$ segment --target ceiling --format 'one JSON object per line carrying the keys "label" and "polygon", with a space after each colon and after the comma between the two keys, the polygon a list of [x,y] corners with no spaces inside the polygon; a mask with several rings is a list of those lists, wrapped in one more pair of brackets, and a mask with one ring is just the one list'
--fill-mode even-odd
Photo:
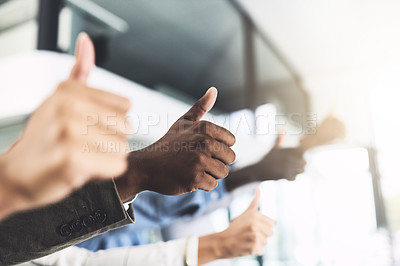
{"label": "ceiling", "polygon": [[243,93],[244,82],[243,49],[243,40],[241,22],[236,12],[228,1],[205,0],[201,1],[190,0],[176,1],[154,0],[150,2],[146,0],[127,1],[123,0],[110,1],[106,0],[95,0],[96,3],[127,21],[130,26],[128,33],[115,37],[110,44],[110,53],[104,67],[149,87],[163,89],[168,86],[192,97],[198,98],[211,86],[217,86],[222,91],[229,90],[232,94],[219,94],[227,96],[231,95],[232,99],[219,99],[219,107],[228,102],[244,105],[244,97],[232,97]]}
{"label": "ceiling", "polygon": [[[274,98],[290,98],[283,95],[296,93],[296,86],[291,75],[288,70],[277,58],[259,37],[255,43],[256,47],[257,81],[256,88],[253,93],[249,93],[246,77],[245,46],[245,38],[243,17],[230,0],[167,0],[134,0],[130,1],[120,0],[111,1],[105,0],[92,0],[97,4],[126,21],[129,25],[129,32],[113,37],[109,44],[107,60],[101,66],[146,86],[170,93],[174,90],[178,92],[182,98],[189,96],[193,99],[199,98],[211,86],[216,86],[220,92],[216,106],[220,111],[229,112],[265,103],[272,99],[270,91],[275,90],[281,93]],[[286,104],[286,106],[296,107],[297,111],[304,109],[304,102]]]}

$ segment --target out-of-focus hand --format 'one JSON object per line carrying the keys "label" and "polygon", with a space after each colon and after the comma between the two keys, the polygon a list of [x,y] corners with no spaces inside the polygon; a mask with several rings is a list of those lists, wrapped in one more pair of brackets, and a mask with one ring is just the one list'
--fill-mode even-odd
{"label": "out-of-focus hand", "polygon": [[203,97],[196,102],[190,110],[174,123],[165,136],[150,146],[139,151],[132,152],[130,156],[130,169],[126,175],[116,180],[117,187],[122,199],[126,199],[143,190],[149,190],[168,195],[178,195],[199,189],[210,191],[218,185],[217,179],[225,178],[229,171],[227,165],[232,163],[235,159],[235,154],[230,147],[235,143],[235,136],[225,129],[209,122],[200,120],[213,106],[216,100],[217,92],[216,88],[210,88]]}
{"label": "out-of-focus hand", "polygon": [[300,146],[305,150],[313,148],[318,146],[327,144],[335,140],[344,138],[346,133],[346,128],[342,121],[330,115],[320,123],[316,130],[316,133],[314,134],[304,136],[300,141]]}
{"label": "out-of-focus hand", "polygon": [[304,171],[306,163],[303,157],[304,150],[301,148],[281,148],[282,135],[279,135],[274,146],[268,154],[258,162],[254,164],[235,171],[231,173],[225,184],[227,190],[232,191],[241,186],[254,182],[259,182],[271,180],[281,180],[279,179],[295,180],[296,176]]}
{"label": "out-of-focus hand", "polygon": [[304,150],[301,148],[280,148],[283,136],[284,135],[279,135],[276,142],[274,147],[263,159],[254,165],[249,167],[251,172],[255,177],[255,180],[259,181],[274,180],[285,179],[293,181],[299,173],[303,173],[305,168],[306,162],[303,158],[303,154]]}
{"label": "out-of-focus hand", "polygon": [[[199,241],[199,264],[203,264],[216,259],[232,258],[249,255],[262,255],[268,239],[273,233],[272,229],[276,222],[270,218],[260,213],[259,208],[260,192],[257,188],[256,195],[246,211],[241,215],[232,221],[228,228],[222,232],[200,238]],[[212,249],[208,248],[211,243],[213,243]]]}
{"label": "out-of-focus hand", "polygon": [[53,94],[33,113],[28,122],[21,137],[8,152],[1,156],[0,162],[2,174],[0,180],[0,185],[2,189],[6,188],[0,200],[6,200],[18,210],[26,209],[51,203],[61,199],[89,180],[94,179],[109,178],[123,174],[127,168],[128,146],[125,135],[130,126],[125,117],[130,105],[129,101],[125,98],[106,92],[87,87],[85,83],[90,71],[94,65],[94,49],[90,39],[87,35],[83,34],[78,39],[77,43],[76,62],[67,81],[61,83]]}
{"label": "out-of-focus hand", "polygon": [[329,116],[319,125],[314,135],[307,135],[301,139],[299,147],[295,148],[281,148],[282,136],[279,134],[275,147],[258,163],[252,167],[253,173],[257,175],[259,181],[285,179],[293,181],[297,175],[304,172],[306,162],[303,158],[303,153],[307,150],[322,145],[327,144],[337,139],[345,138],[345,128],[343,123],[336,118]]}

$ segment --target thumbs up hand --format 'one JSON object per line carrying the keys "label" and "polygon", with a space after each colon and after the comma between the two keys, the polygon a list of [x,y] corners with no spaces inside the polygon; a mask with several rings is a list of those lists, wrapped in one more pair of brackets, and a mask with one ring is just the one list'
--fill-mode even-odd
{"label": "thumbs up hand", "polygon": [[130,156],[131,166],[127,174],[123,177],[116,180],[117,188],[122,199],[127,199],[144,190],[149,190],[168,195],[178,195],[200,189],[210,191],[218,185],[217,179],[225,178],[229,171],[227,165],[232,163],[235,159],[235,154],[230,147],[235,143],[235,136],[225,129],[209,122],[199,120],[214,106],[218,91],[214,88],[210,88],[203,97],[196,102],[191,109],[173,124],[167,133],[157,142],[139,151],[132,152]]}
{"label": "thumbs up hand", "polygon": [[305,135],[300,141],[300,146],[305,150],[311,149],[319,146],[328,144],[336,140],[339,140],[344,138],[346,134],[346,128],[343,122],[332,115],[327,116],[319,125],[316,130],[316,133],[312,135]]}
{"label": "thumbs up hand", "polygon": [[262,255],[267,242],[267,238],[271,236],[273,233],[272,229],[276,222],[270,218],[260,213],[259,209],[260,197],[260,191],[257,189],[255,196],[248,208],[244,213],[232,221],[226,230],[215,234],[214,237],[216,256],[217,257],[213,259],[231,258],[250,255]]}
{"label": "thumbs up hand", "polygon": [[306,162],[303,157],[304,150],[300,148],[282,148],[281,146],[283,134],[278,135],[276,143],[274,147],[261,161],[250,167],[251,171],[258,181],[273,180],[285,179],[293,181],[299,173],[303,173],[305,168]]}
{"label": "thumbs up hand", "polygon": [[0,159],[3,163],[6,174],[2,175],[2,188],[8,187],[7,191],[1,194],[15,204],[17,211],[54,202],[64,197],[72,191],[93,178],[111,178],[122,174],[127,169],[127,142],[124,134],[129,129],[129,125],[126,121],[125,116],[129,108],[129,101],[122,97],[103,91],[90,88],[85,84],[90,72],[94,65],[94,49],[90,39],[86,34],[79,36],[77,43],[76,62],[67,81],[60,84],[56,90],[31,116],[19,141],[5,154]]}

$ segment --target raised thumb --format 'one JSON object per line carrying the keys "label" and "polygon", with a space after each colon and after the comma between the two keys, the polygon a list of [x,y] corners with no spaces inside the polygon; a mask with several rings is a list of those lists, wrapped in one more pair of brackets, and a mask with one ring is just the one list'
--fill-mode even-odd
{"label": "raised thumb", "polygon": [[204,96],[197,101],[191,108],[188,112],[183,115],[180,119],[184,119],[192,121],[199,121],[207,112],[211,110],[214,105],[217,98],[217,94],[218,94],[216,87],[212,87],[207,90],[207,91]]}
{"label": "raised thumb", "polygon": [[94,46],[89,36],[85,33],[80,33],[77,40],[76,44],[75,55],[76,60],[69,77],[71,79],[77,80],[81,82],[86,83],[90,73],[95,63],[95,53]]}
{"label": "raised thumb", "polygon": [[257,187],[254,198],[250,204],[246,211],[254,210],[258,210],[259,209],[260,201],[260,189],[258,188]]}
{"label": "raised thumb", "polygon": [[285,132],[282,128],[282,130],[279,131],[281,132],[279,132],[275,141],[275,143],[274,147],[277,148],[281,148],[282,146],[283,141]]}

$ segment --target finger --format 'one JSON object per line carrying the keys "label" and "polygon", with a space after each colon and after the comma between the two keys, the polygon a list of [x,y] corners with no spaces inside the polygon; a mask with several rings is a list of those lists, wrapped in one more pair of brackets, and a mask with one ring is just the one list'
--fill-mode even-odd
{"label": "finger", "polygon": [[210,191],[214,189],[218,186],[218,182],[217,181],[214,177],[207,173],[204,173],[201,183],[199,185],[198,189],[204,190],[206,191]]}
{"label": "finger", "polygon": [[265,215],[261,214],[261,216],[262,222],[271,226],[275,226],[277,222],[273,219]]}
{"label": "finger", "polygon": [[125,113],[129,111],[130,107],[130,103],[129,99],[106,91],[90,88],[90,89],[83,92],[86,97],[91,101],[95,103],[107,106],[107,107],[115,109],[117,111]]}
{"label": "finger", "polygon": [[108,156],[105,154],[97,155],[97,157],[90,166],[92,166],[92,173],[90,177],[92,179],[109,179],[123,175],[127,171],[128,167],[128,163],[127,159],[123,157],[112,156]]}
{"label": "finger", "polygon": [[106,110],[95,110],[97,111],[85,112],[82,113],[81,122],[82,120],[81,128],[81,132],[87,133],[91,132],[92,128],[99,128],[109,135],[121,135],[125,136],[126,135],[131,134],[132,130],[131,124],[125,116],[124,114],[114,112]]}
{"label": "finger", "polygon": [[291,149],[293,150],[293,154],[302,159],[303,159],[303,154],[304,156],[305,151],[302,147],[299,147]]}
{"label": "finger", "polygon": [[102,154],[100,153],[111,155],[109,156],[125,157],[127,152],[129,152],[129,144],[125,136],[116,134],[108,135],[109,133],[102,129],[97,129],[92,130],[91,134],[84,135],[79,142],[79,151],[84,154]]}
{"label": "finger", "polygon": [[260,190],[258,187],[255,192],[255,195],[253,200],[250,204],[247,210],[246,211],[254,210],[258,210],[260,203]]}
{"label": "finger", "polygon": [[81,129],[81,134],[84,139],[91,141],[101,142],[105,142],[108,141],[109,143],[119,141],[117,142],[121,141],[125,142],[127,139],[126,135],[120,132],[119,130],[119,126],[112,128],[103,124],[99,123],[98,125],[90,126],[83,126]]}
{"label": "finger", "polygon": [[222,179],[228,176],[229,170],[227,166],[219,160],[215,159],[214,159],[210,157],[206,164],[207,166],[206,173],[207,173],[217,179]]}
{"label": "finger", "polygon": [[200,121],[199,125],[201,132],[210,136],[218,141],[223,143],[229,146],[229,147],[234,145],[236,141],[236,139],[234,135],[228,130],[222,127],[216,125],[207,121]]}
{"label": "finger", "polygon": [[287,167],[286,167],[289,172],[292,171],[297,173],[301,173],[304,172],[305,166],[306,165],[305,161],[300,159],[296,159],[292,158],[287,161]]}
{"label": "finger", "polygon": [[[96,149],[90,149],[90,152],[96,151],[97,152],[108,152],[108,150],[100,150],[99,148],[107,147],[111,149],[110,151],[114,153],[123,153],[128,151],[126,134],[113,128],[111,128],[98,121],[94,120],[94,123],[88,124],[82,123],[82,119],[80,114],[72,113],[66,121],[61,115],[60,119],[63,129],[63,134],[70,135],[71,142],[67,144],[81,152],[82,147],[85,147],[85,144],[89,144],[89,146],[91,148],[90,144],[95,143],[97,144]],[[77,145],[80,147],[73,147],[73,145]],[[72,120],[70,116],[75,116]],[[118,125],[117,128],[122,127],[121,125]],[[84,152],[88,152],[85,149]]]}
{"label": "finger", "polygon": [[281,130],[280,131],[275,142],[275,143],[274,147],[276,148],[280,148],[282,147],[282,143],[284,138],[284,131],[283,129]]}
{"label": "finger", "polygon": [[81,165],[85,168],[80,171],[84,173],[92,179],[108,179],[114,177],[120,176],[127,170],[128,164],[128,153],[126,152],[126,148],[127,142],[114,140],[112,140],[99,142],[91,141],[84,142],[81,146],[79,152],[76,152],[75,159],[85,163]]}
{"label": "finger", "polygon": [[211,89],[208,89],[204,96],[197,101],[188,112],[183,115],[180,119],[183,119],[193,121],[198,121],[214,106],[217,96],[217,89],[213,87],[209,88]]}
{"label": "finger", "polygon": [[81,82],[86,83],[89,75],[95,63],[95,53],[93,44],[89,36],[85,33],[81,33],[78,37],[76,45],[76,50],[75,54],[76,60],[75,64],[72,69],[70,75],[70,79],[77,80]]}
{"label": "finger", "polygon": [[254,225],[261,233],[264,238],[270,237],[273,233],[272,229],[272,225],[271,225],[260,220],[258,221],[254,221]]}
{"label": "finger", "polygon": [[251,219],[251,225],[253,229],[253,234],[255,234],[257,235],[259,239],[264,239],[268,237],[269,237],[270,234],[272,230],[271,231],[271,226],[268,225],[260,221],[257,221],[253,219],[252,221]]}
{"label": "finger", "polygon": [[128,121],[124,113],[118,112],[113,109],[106,106],[102,106],[95,102],[90,102],[83,100],[77,100],[71,105],[69,114],[66,114],[68,118],[71,118],[71,115],[76,115],[75,120],[80,123],[81,128],[81,132],[85,133],[87,134],[92,128],[97,127],[106,129],[107,131],[111,131],[115,134],[123,134],[125,135],[131,133],[131,125]]}
{"label": "finger", "polygon": [[236,156],[234,151],[230,148],[224,144],[218,141],[213,141],[210,148],[211,149],[210,152],[212,157],[219,160],[223,163],[227,165],[232,164],[235,160]]}
{"label": "finger", "polygon": [[293,165],[295,165],[295,169],[297,174],[303,173],[305,170],[305,165],[306,165],[305,161],[299,161],[295,164]]}

